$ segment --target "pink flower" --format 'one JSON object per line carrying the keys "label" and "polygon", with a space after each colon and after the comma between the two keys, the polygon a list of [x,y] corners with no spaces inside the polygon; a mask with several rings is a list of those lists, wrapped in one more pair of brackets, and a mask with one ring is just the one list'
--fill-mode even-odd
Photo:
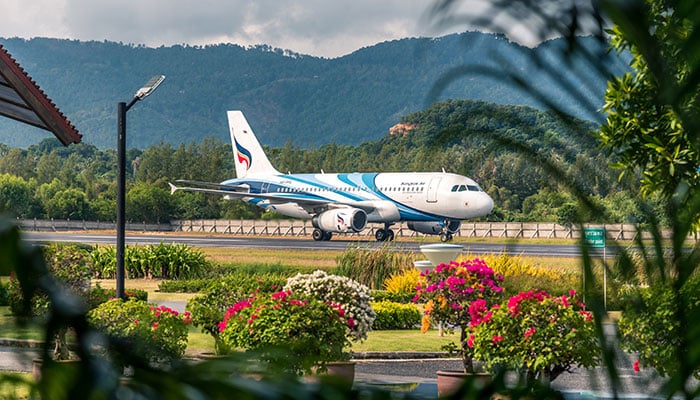
{"label": "pink flower", "polygon": [[536,329],[533,327],[531,327],[527,329],[525,333],[525,338],[529,338],[530,337],[535,333]]}
{"label": "pink flower", "polygon": [[350,329],[354,328],[356,324],[353,318],[348,318],[347,320],[347,324]]}
{"label": "pink flower", "polygon": [[499,335],[494,335],[492,339],[492,342],[495,344],[499,343],[503,340],[503,336]]}
{"label": "pink flower", "polygon": [[158,328],[159,324],[158,322],[153,322],[152,328],[154,329],[152,330],[156,330]]}
{"label": "pink flower", "polygon": [[636,360],[633,364],[633,368],[634,372],[640,372],[640,360]]}
{"label": "pink flower", "polygon": [[475,337],[474,334],[472,334],[468,337],[467,342],[468,347],[473,348],[474,346],[474,341]]}

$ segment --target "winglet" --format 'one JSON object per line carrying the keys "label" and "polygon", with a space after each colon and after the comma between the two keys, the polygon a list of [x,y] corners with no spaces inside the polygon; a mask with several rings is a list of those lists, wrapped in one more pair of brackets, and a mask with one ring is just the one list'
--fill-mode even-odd
{"label": "winglet", "polygon": [[175,193],[179,188],[173,184],[169,182],[168,181],[169,188],[170,186],[170,191],[171,195]]}

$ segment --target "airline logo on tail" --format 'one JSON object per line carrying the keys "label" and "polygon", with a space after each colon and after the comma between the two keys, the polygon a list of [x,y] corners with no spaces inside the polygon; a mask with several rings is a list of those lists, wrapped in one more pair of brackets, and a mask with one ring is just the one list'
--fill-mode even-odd
{"label": "airline logo on tail", "polygon": [[250,152],[246,149],[243,147],[236,141],[235,143],[237,152],[237,159],[239,163],[245,164],[245,169],[247,170],[249,169],[252,162],[252,156]]}

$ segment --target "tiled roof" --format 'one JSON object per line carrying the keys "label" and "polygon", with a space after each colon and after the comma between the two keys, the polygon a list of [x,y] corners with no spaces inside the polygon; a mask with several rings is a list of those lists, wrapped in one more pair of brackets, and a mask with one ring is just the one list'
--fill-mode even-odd
{"label": "tiled roof", "polygon": [[50,131],[65,145],[72,143],[79,143],[83,137],[78,131],[56,106],[6,50],[1,44],[0,46],[0,115],[4,116]]}

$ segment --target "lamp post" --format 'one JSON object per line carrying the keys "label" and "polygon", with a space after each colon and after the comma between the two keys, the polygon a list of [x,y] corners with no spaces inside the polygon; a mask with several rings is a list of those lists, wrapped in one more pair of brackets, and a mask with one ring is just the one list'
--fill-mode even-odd
{"label": "lamp post", "polygon": [[151,94],[165,79],[165,75],[157,75],[152,78],[142,87],[136,92],[133,98],[129,103],[121,102],[118,103],[118,137],[117,160],[118,164],[117,179],[117,217],[116,266],[116,296],[119,298],[124,298],[124,285],[125,271],[124,262],[125,240],[125,192],[126,142],[126,113],[137,101],[141,100]]}

